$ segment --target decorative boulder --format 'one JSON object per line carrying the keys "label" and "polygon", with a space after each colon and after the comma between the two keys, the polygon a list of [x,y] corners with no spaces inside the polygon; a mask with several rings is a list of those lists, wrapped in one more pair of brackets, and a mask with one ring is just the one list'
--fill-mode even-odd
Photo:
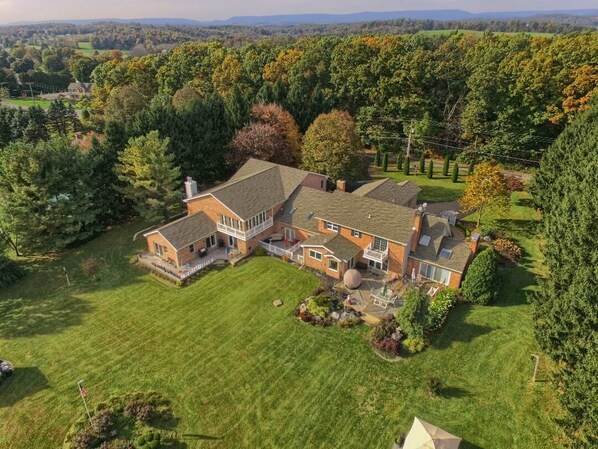
{"label": "decorative boulder", "polygon": [[332,319],[337,320],[340,318],[340,314],[339,313],[335,311],[334,313],[333,311],[331,315]]}
{"label": "decorative boulder", "polygon": [[284,303],[280,300],[277,300],[273,301],[273,306],[278,307],[282,306],[283,304]]}
{"label": "decorative boulder", "polygon": [[356,289],[361,285],[362,281],[361,275],[359,271],[355,269],[349,269],[344,275],[343,279],[345,287],[349,289]]}

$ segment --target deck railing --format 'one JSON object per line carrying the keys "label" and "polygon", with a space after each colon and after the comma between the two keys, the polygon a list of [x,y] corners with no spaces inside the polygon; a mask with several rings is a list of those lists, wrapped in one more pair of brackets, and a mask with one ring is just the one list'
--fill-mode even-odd
{"label": "deck railing", "polygon": [[288,249],[283,248],[270,244],[266,242],[260,242],[260,246],[265,249],[268,253],[276,255],[281,257],[285,256],[296,262],[303,262],[303,256],[299,254],[294,254],[300,247],[300,242]]}
{"label": "deck railing", "polygon": [[231,227],[219,222],[217,224],[217,230],[228,235],[238,238],[244,241],[246,241],[254,237],[265,230],[273,226],[273,218],[270,217],[265,221],[247,231],[244,231]]}
{"label": "deck railing", "polygon": [[383,251],[377,250],[372,248],[372,244],[368,245],[364,250],[363,258],[364,256],[364,258],[378,262],[382,262],[387,258],[388,254],[388,247]]}

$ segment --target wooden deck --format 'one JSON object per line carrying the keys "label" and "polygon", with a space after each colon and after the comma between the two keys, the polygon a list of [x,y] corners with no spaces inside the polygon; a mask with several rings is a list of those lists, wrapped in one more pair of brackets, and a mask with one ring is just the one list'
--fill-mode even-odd
{"label": "wooden deck", "polygon": [[362,283],[358,289],[348,291],[351,297],[351,305],[348,301],[344,301],[346,306],[354,310],[363,314],[362,320],[371,325],[377,325],[384,316],[389,315],[395,315],[400,306],[400,300],[394,305],[390,305],[386,308],[375,304],[371,293],[379,291],[384,287],[383,276],[367,271],[362,271]]}

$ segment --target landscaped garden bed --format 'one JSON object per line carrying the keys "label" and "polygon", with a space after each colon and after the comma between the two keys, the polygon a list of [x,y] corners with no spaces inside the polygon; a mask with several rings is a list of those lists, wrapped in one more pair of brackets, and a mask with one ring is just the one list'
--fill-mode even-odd
{"label": "landscaped garden bed", "polygon": [[350,327],[359,324],[361,320],[360,316],[357,312],[345,310],[343,303],[347,296],[347,293],[341,289],[334,287],[323,281],[321,285],[313,291],[311,296],[302,301],[295,309],[294,314],[300,321],[319,326],[325,326],[336,325],[340,327]]}

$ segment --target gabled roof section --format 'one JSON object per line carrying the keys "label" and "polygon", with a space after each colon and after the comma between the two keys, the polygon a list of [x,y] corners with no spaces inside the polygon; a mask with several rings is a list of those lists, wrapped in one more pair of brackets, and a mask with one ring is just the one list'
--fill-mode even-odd
{"label": "gabled roof section", "polygon": [[418,194],[422,189],[410,181],[404,181],[400,183],[397,183],[390,179],[384,178],[364,185],[353,192],[353,194],[383,201],[390,203],[404,206],[408,204],[411,199]]}
{"label": "gabled roof section", "polygon": [[283,209],[277,214],[276,219],[293,226],[311,232],[318,232],[317,218],[337,224],[343,227],[352,229],[400,243],[405,244],[410,240],[414,221],[415,209],[408,208],[337,190],[332,194],[307,187],[300,187],[289,199],[285,204]]}
{"label": "gabled roof section", "polygon": [[255,159],[249,159],[228,181],[198,194],[194,198],[212,195],[243,220],[247,220],[260,213],[286,201],[310,172]]}
{"label": "gabled roof section", "polygon": [[336,258],[343,261],[348,261],[362,250],[360,247],[339,234],[316,234],[310,237],[301,244],[302,247],[323,247],[329,251]]}
{"label": "gabled roof section", "polygon": [[[428,214],[423,216],[422,230],[421,234],[430,236],[430,242],[427,246],[418,244],[416,250],[412,256],[417,259],[460,273],[464,272],[471,253],[470,247],[465,241],[452,238],[450,227],[447,219]],[[451,252],[450,258],[440,257],[443,249]]]}
{"label": "gabled roof section", "polygon": [[144,235],[145,236],[155,233],[161,234],[177,251],[186,247],[197,241],[207,237],[216,232],[216,226],[205,213],[199,212],[174,221]]}

